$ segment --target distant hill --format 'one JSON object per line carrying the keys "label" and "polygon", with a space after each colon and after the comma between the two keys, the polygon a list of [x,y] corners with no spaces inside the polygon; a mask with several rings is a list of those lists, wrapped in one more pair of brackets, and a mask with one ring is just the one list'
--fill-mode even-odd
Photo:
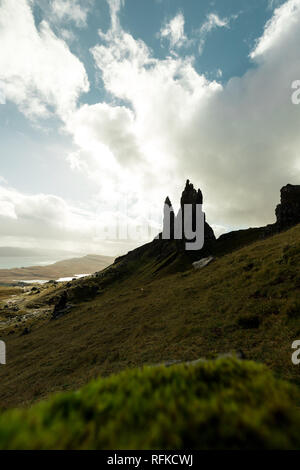
{"label": "distant hill", "polygon": [[65,259],[75,257],[77,253],[64,250],[49,250],[44,249],[28,248],[5,246],[0,246],[0,258],[3,257],[43,257],[50,258]]}
{"label": "distant hill", "polygon": [[87,255],[87,256],[65,260],[46,266],[35,266],[23,268],[5,269],[0,269],[0,284],[5,284],[12,283],[24,280],[55,280],[62,277],[72,277],[78,274],[90,274],[103,269],[113,263],[114,258],[106,256],[94,255]]}

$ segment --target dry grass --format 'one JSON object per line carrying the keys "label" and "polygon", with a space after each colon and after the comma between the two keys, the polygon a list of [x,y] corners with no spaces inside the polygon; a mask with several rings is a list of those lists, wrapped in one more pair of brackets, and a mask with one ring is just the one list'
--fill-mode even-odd
{"label": "dry grass", "polygon": [[14,295],[18,295],[22,293],[23,291],[23,289],[22,288],[5,286],[0,286],[0,301],[5,300],[9,298]]}
{"label": "dry grass", "polygon": [[[277,374],[284,378],[298,382],[299,368],[291,363],[291,345],[293,340],[300,338],[300,313],[297,306],[300,299],[300,277],[298,268],[300,260],[300,225],[289,231],[241,249],[218,259],[203,270],[195,273],[191,268],[185,272],[169,275],[154,275],[152,263],[142,265],[137,260],[131,267],[132,273],[107,286],[99,279],[81,283],[98,283],[100,290],[94,298],[78,304],[65,316],[55,321],[41,319],[33,324],[31,334],[20,337],[20,331],[7,330],[2,337],[7,343],[7,365],[0,368],[0,400],[2,406],[27,404],[59,390],[76,389],[98,375],[107,375],[128,368],[171,360],[192,360],[201,357],[213,357],[220,353],[242,350],[248,359],[265,363]],[[50,295],[44,294],[32,297],[31,302],[43,303]]]}

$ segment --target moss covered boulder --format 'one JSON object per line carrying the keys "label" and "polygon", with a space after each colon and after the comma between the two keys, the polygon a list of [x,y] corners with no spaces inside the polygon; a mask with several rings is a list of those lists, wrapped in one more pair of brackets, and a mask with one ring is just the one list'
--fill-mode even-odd
{"label": "moss covered boulder", "polygon": [[276,379],[266,367],[250,362],[245,362],[234,359],[221,359],[216,361],[201,362],[194,365],[176,365],[168,368],[163,366],[125,371],[117,375],[91,382],[79,391],[59,394],[30,408],[4,411],[0,416],[0,449],[189,449],[300,449],[300,433],[299,390],[289,384]]}

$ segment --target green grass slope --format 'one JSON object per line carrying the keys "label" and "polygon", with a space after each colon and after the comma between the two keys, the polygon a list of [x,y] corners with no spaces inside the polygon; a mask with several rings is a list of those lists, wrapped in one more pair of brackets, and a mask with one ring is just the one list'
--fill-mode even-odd
{"label": "green grass slope", "polygon": [[300,413],[296,406],[299,401],[299,392],[294,387],[278,380],[263,366],[248,362],[224,359],[216,361],[201,362],[196,365],[178,365],[170,367],[147,367],[142,370],[127,371],[118,375],[92,382],[79,391],[61,394],[25,410],[11,410],[0,414],[0,449],[211,449],[300,449]]}
{"label": "green grass slope", "polygon": [[[77,389],[99,375],[106,376],[125,369],[172,360],[190,361],[201,357],[212,358],[221,353],[242,350],[247,358],[267,365],[280,377],[299,383],[299,367],[291,364],[292,342],[300,338],[300,225],[288,231],[250,245],[219,258],[205,268],[195,272],[191,266],[183,272],[168,274],[163,269],[157,270],[159,261],[150,257],[131,260],[125,270],[117,265],[107,275],[74,282],[70,287],[46,287],[40,294],[27,296],[22,309],[22,319],[17,321],[18,313],[12,313],[17,322],[1,330],[1,338],[7,342],[7,365],[0,368],[0,402],[3,407],[27,404],[45,397],[51,392]],[[68,293],[72,306],[66,315],[54,321],[46,316],[32,317],[24,321],[26,310],[48,306],[65,288]],[[25,325],[29,325],[29,335],[21,336]]]}

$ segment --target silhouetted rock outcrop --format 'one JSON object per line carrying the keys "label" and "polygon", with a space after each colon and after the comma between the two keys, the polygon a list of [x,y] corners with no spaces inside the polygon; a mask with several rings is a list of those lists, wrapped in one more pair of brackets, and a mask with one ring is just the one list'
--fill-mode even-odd
{"label": "silhouetted rock outcrop", "polygon": [[170,240],[174,240],[174,230],[175,214],[170,200],[169,197],[167,197],[164,204],[163,228],[163,233],[165,233],[169,234],[169,238]]}
{"label": "silhouetted rock outcrop", "polygon": [[178,217],[184,217],[184,206],[188,204],[193,206],[193,231],[195,231],[195,221],[194,219],[196,206],[203,203],[203,196],[200,189],[196,190],[191,182],[187,180],[186,185],[182,193],[180,203],[180,209],[176,217],[170,200],[167,196],[164,207],[164,218],[163,225],[164,233],[170,233],[170,237],[163,237],[161,233],[156,239],[130,252],[126,255],[116,259],[115,263],[127,268],[130,266],[130,262],[142,259],[146,261],[151,259],[151,264],[153,261],[154,274],[166,268],[170,271],[174,272],[185,268],[192,263],[213,256],[219,256],[233,251],[256,241],[273,235],[300,223],[300,186],[291,185],[289,184],[281,189],[281,202],[276,209],[276,222],[266,226],[234,231],[222,235],[216,240],[213,230],[205,220],[204,230],[204,245],[202,249],[188,251],[186,248],[186,240],[183,233],[181,237],[174,237],[174,225]]}
{"label": "silhouetted rock outcrop", "polygon": [[[195,232],[196,228],[196,205],[203,205],[203,197],[202,193],[200,189],[196,190],[193,185],[189,180],[187,180],[185,188],[182,194],[180,203],[182,212],[182,217],[184,217],[184,206],[189,204],[193,206],[193,215],[192,228]],[[204,243],[212,242],[215,241],[215,236],[213,230],[205,220],[204,233]],[[183,241],[185,238],[183,235]],[[205,214],[204,217],[205,219]]]}
{"label": "silhouetted rock outcrop", "polygon": [[191,182],[187,179],[185,188],[182,194],[180,204],[182,209],[185,204],[203,204],[203,197],[202,193],[200,189],[196,190]]}
{"label": "silhouetted rock outcrop", "polygon": [[[178,247],[185,250],[185,245],[187,241],[191,241],[186,238],[184,232],[184,225],[185,207],[188,205],[192,207],[192,229],[194,233],[196,229],[196,207],[203,204],[203,196],[200,189],[196,190],[193,185],[188,179],[185,188],[182,193],[180,201],[180,209],[176,217],[174,215],[174,211],[168,196],[165,202],[164,210],[163,233],[172,235],[169,239],[174,240],[174,224],[180,222],[182,229],[180,236],[180,239],[177,239]],[[207,248],[210,243],[215,241],[215,236],[213,230],[206,221],[205,222],[204,229],[204,248]]]}
{"label": "silhouetted rock outcrop", "polygon": [[[213,230],[205,220],[204,230],[204,245],[202,249],[190,251],[186,250],[186,239],[182,234],[179,239],[174,237],[174,224],[179,216],[183,218],[183,209],[185,204],[191,204],[193,207],[193,214],[197,204],[202,204],[203,198],[200,189],[196,190],[189,180],[188,180],[181,196],[180,205],[180,209],[176,217],[170,200],[167,196],[164,205],[163,233],[171,235],[164,238],[162,232],[151,242],[146,244],[131,251],[127,255],[117,258],[114,264],[118,266],[118,270],[123,269],[131,269],[131,265],[139,260],[143,259],[146,264],[150,259],[153,264],[152,269],[155,274],[166,268],[172,272],[184,269],[194,261],[211,254],[212,248],[216,240]],[[193,220],[193,231],[195,231],[195,224]]]}
{"label": "silhouetted rock outcrop", "polygon": [[288,184],[281,189],[281,202],[276,208],[276,223],[278,230],[283,230],[299,223],[300,223],[300,185],[294,185]]}
{"label": "silhouetted rock outcrop", "polygon": [[241,247],[249,244],[257,240],[269,237],[300,223],[300,185],[293,185],[289,184],[281,188],[281,201],[279,205],[278,204],[275,211],[276,217],[276,222],[262,227],[252,228],[242,230],[234,231],[221,235],[217,241],[213,250],[217,254],[221,254],[230,252]]}

